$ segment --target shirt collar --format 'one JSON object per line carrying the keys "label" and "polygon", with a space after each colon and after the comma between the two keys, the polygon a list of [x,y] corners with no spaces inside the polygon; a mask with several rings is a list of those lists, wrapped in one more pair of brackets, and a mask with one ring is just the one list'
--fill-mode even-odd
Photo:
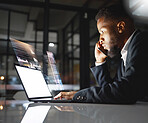
{"label": "shirt collar", "polygon": [[128,49],[129,44],[133,36],[136,31],[137,30],[135,30],[128,39],[121,51],[121,55],[123,56],[123,55]]}

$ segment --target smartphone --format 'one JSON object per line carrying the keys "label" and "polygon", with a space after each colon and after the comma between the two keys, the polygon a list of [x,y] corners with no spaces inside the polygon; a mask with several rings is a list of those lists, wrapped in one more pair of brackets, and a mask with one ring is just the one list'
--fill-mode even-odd
{"label": "smartphone", "polygon": [[98,50],[107,56],[107,50],[103,50],[105,49],[102,47],[98,47]]}

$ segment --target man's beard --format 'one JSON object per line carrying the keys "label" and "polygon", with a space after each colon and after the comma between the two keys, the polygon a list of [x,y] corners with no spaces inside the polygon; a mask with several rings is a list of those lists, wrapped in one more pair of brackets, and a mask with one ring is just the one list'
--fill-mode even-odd
{"label": "man's beard", "polygon": [[115,35],[111,38],[111,42],[109,42],[113,45],[110,47],[110,49],[107,53],[110,58],[112,58],[120,54],[121,49],[119,48],[117,44],[121,42],[119,42],[120,40],[118,34],[115,34],[117,33],[113,31],[112,33],[115,33],[112,35]]}
{"label": "man's beard", "polygon": [[121,50],[116,46],[115,46],[111,47],[111,48],[107,53],[107,55],[111,58],[115,57],[115,56],[119,55]]}

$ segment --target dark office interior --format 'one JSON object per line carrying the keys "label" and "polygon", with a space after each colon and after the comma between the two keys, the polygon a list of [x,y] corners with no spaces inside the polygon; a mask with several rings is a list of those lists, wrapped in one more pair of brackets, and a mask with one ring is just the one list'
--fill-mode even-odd
{"label": "dark office interior", "polygon": [[[1,43],[1,76],[5,76],[5,79],[1,81],[1,84],[8,85],[8,84],[12,85],[12,84],[16,85],[20,84],[18,77],[14,68],[14,64],[16,60],[14,53],[11,47],[10,38],[14,38],[23,42],[31,44],[35,49],[36,53],[40,55],[40,61],[43,62],[43,57],[46,53],[46,51],[50,51],[54,53],[57,64],[63,83],[64,84],[78,85],[78,88],[84,88],[90,86],[90,84],[95,84],[94,78],[90,79],[90,72],[89,70],[90,62],[94,60],[93,53],[94,45],[98,39],[96,24],[95,19],[95,15],[97,12],[97,3],[100,7],[107,3],[110,4],[110,2],[88,1],[44,1],[38,0],[36,1],[29,0],[25,1],[2,1],[0,6],[1,10],[1,15],[3,18],[1,21],[1,35],[0,39]],[[47,71],[42,64],[43,72]],[[55,46],[49,46],[53,44]]]}
{"label": "dark office interior", "polygon": [[[147,0],[0,0],[0,97],[2,98],[0,102],[0,111],[4,110],[0,116],[4,116],[0,121],[7,123],[17,121],[21,121],[25,113],[27,102],[19,102],[19,105],[23,103],[23,106],[17,107],[15,101],[9,102],[5,100],[15,100],[15,98],[21,100],[27,99],[14,65],[18,63],[10,39],[12,38],[31,45],[34,49],[41,67],[43,73],[48,76],[49,72],[46,63],[46,51],[49,51],[53,53],[56,61],[56,66],[60,75],[63,84],[66,90],[77,90],[86,88],[97,84],[95,79],[91,73],[90,68],[95,63],[94,50],[95,44],[98,42],[99,34],[97,29],[95,17],[99,9],[114,4],[119,3],[124,5],[126,9],[134,20],[136,27],[142,30],[148,30],[148,17],[147,13],[148,9],[146,5]],[[132,121],[137,123],[139,122],[143,123],[148,120],[145,116],[148,112],[147,108],[145,108],[146,104],[139,106],[137,110],[133,107],[123,107],[111,105],[110,107],[106,107],[106,105],[95,107],[95,105],[80,105],[77,104],[68,106],[68,113],[64,111],[62,116],[56,109],[62,111],[63,105],[58,105],[55,109],[54,105],[46,106],[47,111],[51,110],[51,112],[56,114],[59,118],[53,120],[51,115],[48,111],[48,119],[46,118],[45,122],[60,122],[61,118],[63,123],[69,122],[74,117],[73,123],[77,122],[99,122],[106,123],[111,121],[115,123],[118,122],[131,123]],[[115,57],[111,63],[109,63],[110,67],[111,75],[114,76],[116,69],[116,62],[118,62],[118,57]],[[13,109],[17,116],[13,116],[12,111]],[[75,109],[77,106],[77,112],[70,109]],[[131,118],[129,121],[128,119],[130,114]],[[7,105],[11,105],[10,107],[5,106]],[[139,114],[142,117],[138,118]],[[73,114],[69,112],[74,112]],[[83,116],[79,114],[84,114]],[[113,113],[113,109],[115,109]],[[98,116],[100,116],[98,120]]]}
{"label": "dark office interior", "polygon": [[56,64],[58,68],[63,84],[69,85],[76,86],[76,89],[82,89],[96,84],[95,80],[91,73],[89,67],[95,62],[94,55],[94,47],[96,42],[98,41],[99,35],[97,30],[95,16],[99,9],[105,6],[111,5],[115,3],[120,3],[124,4],[129,12],[134,18],[137,27],[143,30],[147,30],[147,22],[137,17],[141,16],[147,16],[146,13],[142,12],[142,8],[140,11],[141,2],[133,3],[131,2],[133,1],[111,0],[55,0],[5,0],[1,0],[0,5],[0,13],[1,17],[0,22],[0,69],[0,75],[1,77],[0,84],[3,85],[3,89],[1,89],[1,96],[9,96],[9,86],[13,85],[19,88],[20,84],[21,84],[16,72],[14,65],[17,61],[13,50],[10,42],[10,38],[13,38],[29,44],[33,46],[38,57],[41,64],[43,73],[47,73],[48,72],[47,68],[44,63],[44,56],[46,55],[46,51],[50,51],[53,52],[56,60]]}

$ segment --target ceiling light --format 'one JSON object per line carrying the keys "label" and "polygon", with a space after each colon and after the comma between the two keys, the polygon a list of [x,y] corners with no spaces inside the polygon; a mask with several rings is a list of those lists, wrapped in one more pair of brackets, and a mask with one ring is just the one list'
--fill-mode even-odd
{"label": "ceiling light", "polygon": [[54,43],[49,43],[49,47],[54,47]]}

